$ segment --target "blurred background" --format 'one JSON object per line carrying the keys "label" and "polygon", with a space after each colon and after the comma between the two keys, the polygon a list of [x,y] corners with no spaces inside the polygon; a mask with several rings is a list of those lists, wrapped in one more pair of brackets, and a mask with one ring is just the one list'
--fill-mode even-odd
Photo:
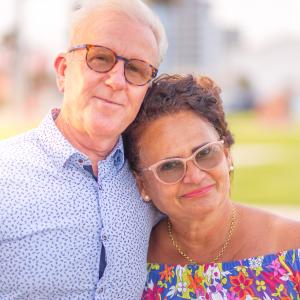
{"label": "blurred background", "polygon": [[[160,17],[165,26],[169,40],[169,49],[159,73],[172,72],[203,74],[212,77],[222,89],[222,95],[230,127],[235,137],[236,143],[233,148],[233,155],[235,167],[232,196],[237,201],[265,207],[300,220],[300,57],[300,28],[299,24],[300,0],[156,0],[146,1]],[[70,12],[79,5],[79,0],[54,0],[50,1],[30,0],[0,0],[2,10],[0,24],[0,140],[24,131],[37,125],[50,108],[60,106],[61,96],[56,89],[53,62],[57,53],[66,50]]]}

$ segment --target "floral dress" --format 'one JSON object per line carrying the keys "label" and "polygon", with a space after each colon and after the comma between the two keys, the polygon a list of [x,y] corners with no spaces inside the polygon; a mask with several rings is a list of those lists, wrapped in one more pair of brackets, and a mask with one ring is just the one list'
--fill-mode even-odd
{"label": "floral dress", "polygon": [[231,262],[202,264],[204,265],[191,264],[183,266],[179,265],[156,264],[152,263],[148,264],[148,274],[142,300],[163,300],[196,299],[200,300],[217,299],[222,299],[235,300],[244,299],[248,300],[253,299],[273,300],[278,299],[284,300],[291,299],[300,299],[300,249],[286,251]]}

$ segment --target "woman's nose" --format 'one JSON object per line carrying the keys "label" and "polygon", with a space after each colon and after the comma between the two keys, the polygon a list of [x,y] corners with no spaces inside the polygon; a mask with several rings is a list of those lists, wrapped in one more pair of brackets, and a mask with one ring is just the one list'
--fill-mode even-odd
{"label": "woman's nose", "polygon": [[186,183],[191,183],[196,184],[200,182],[204,178],[206,173],[199,168],[199,167],[191,160],[186,163],[186,172],[184,177],[183,178],[183,182]]}

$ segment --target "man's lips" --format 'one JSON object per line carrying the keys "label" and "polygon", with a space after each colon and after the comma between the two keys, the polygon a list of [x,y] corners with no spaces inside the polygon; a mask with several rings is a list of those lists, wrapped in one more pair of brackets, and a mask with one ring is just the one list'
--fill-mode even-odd
{"label": "man's lips", "polygon": [[99,97],[96,97],[97,99],[107,104],[113,105],[122,106],[121,104],[107,99]]}
{"label": "man's lips", "polygon": [[208,185],[192,191],[183,195],[182,196],[182,197],[187,198],[191,198],[201,196],[206,194],[210,192],[214,186],[214,184],[210,184],[212,185]]}

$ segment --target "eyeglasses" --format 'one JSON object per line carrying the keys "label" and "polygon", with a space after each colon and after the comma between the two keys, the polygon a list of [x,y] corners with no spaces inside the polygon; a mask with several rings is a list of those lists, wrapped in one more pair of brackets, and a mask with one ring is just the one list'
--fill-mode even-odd
{"label": "eyeglasses", "polygon": [[134,85],[141,86],[146,84],[156,77],[158,70],[150,64],[142,60],[136,59],[128,59],[124,57],[116,55],[114,51],[108,48],[102,46],[85,44],[75,46],[68,50],[68,52],[71,52],[83,49],[87,49],[86,58],[86,62],[88,67],[94,71],[100,73],[105,73],[110,71],[116,64],[120,60],[124,60],[124,76],[127,82]]}
{"label": "eyeglasses", "polygon": [[200,169],[205,171],[213,168],[217,166],[222,161],[223,157],[223,148],[224,140],[219,140],[221,141],[212,142],[205,145],[201,147],[193,153],[190,157],[184,158],[174,158],[161,160],[147,168],[142,169],[142,171],[152,171],[157,180],[164,184],[174,184],[182,180],[186,173],[187,167],[187,162],[192,160],[196,166]]}

